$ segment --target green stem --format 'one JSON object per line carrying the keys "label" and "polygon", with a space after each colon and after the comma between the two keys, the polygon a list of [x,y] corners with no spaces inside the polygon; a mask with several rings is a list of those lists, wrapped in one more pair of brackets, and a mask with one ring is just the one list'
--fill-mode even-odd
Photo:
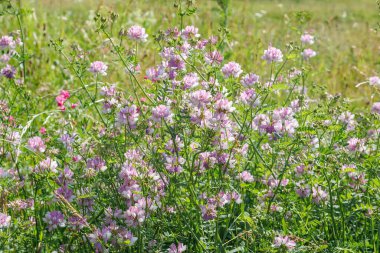
{"label": "green stem", "polygon": [[128,65],[125,60],[122,56],[119,49],[114,43],[112,39],[108,33],[103,29],[103,33],[104,33],[111,43],[119,58],[122,62],[124,66],[137,84],[143,93],[154,106],[156,104],[150,97],[146,92],[144,88],[142,87],[140,83],[137,79],[133,72]]}
{"label": "green stem", "polygon": [[107,127],[107,124],[104,119],[103,116],[99,110],[97,106],[95,101],[96,97],[93,98],[90,93],[85,84],[81,76],[77,70],[76,70],[74,66],[70,60],[61,49],[60,52],[62,55],[66,60],[69,64],[71,68],[72,69],[79,80],[83,89],[84,89],[87,95],[90,99],[94,105],[95,108],[97,112],[101,119],[101,120],[105,127]]}
{"label": "green stem", "polygon": [[21,49],[22,58],[23,74],[23,84],[26,84],[26,72],[25,55],[25,36],[22,21],[20,13],[21,5],[21,0],[19,2],[19,9],[17,15],[16,15],[19,27],[19,29],[21,33],[22,46]]}

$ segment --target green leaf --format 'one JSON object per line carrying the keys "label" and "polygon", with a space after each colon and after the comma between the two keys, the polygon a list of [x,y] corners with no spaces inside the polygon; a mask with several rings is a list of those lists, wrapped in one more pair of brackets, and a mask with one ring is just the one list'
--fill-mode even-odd
{"label": "green leaf", "polygon": [[292,53],[288,55],[285,57],[289,60],[294,59],[298,57],[298,54],[294,53]]}
{"label": "green leaf", "polygon": [[289,88],[287,84],[283,83],[278,83],[280,84],[274,84],[271,88],[270,90],[274,91],[275,90],[285,90]]}

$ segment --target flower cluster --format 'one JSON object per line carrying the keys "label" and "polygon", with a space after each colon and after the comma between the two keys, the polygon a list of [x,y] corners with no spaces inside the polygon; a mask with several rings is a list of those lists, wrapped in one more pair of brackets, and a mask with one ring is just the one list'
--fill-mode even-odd
{"label": "flower cluster", "polygon": [[99,74],[103,76],[107,75],[107,71],[108,67],[104,62],[100,61],[94,61],[96,62],[92,62],[90,66],[89,71],[93,73],[94,74]]}
{"label": "flower cluster", "polygon": [[[378,225],[374,224],[378,219],[378,155],[380,132],[380,102],[374,102],[370,107],[354,113],[346,101],[313,84],[313,71],[309,59],[317,55],[313,49],[303,47],[314,45],[314,36],[305,32],[296,46],[286,49],[266,45],[253,69],[222,53],[225,38],[201,36],[198,28],[192,25],[171,28],[154,36],[159,52],[148,57],[154,60],[154,66],[147,66],[139,58],[142,45],[149,47],[147,32],[142,26],[134,25],[114,38],[106,31],[108,19],[96,19],[100,24],[99,32],[106,37],[104,61],[93,61],[79,49],[73,50],[70,60],[71,67],[65,87],[55,98],[32,99],[15,78],[24,71],[19,64],[13,64],[21,42],[11,36],[1,36],[0,43],[1,82],[11,84],[0,101],[0,179],[1,197],[0,232],[11,241],[4,241],[5,250],[14,251],[12,236],[24,231],[20,236],[26,245],[34,245],[37,251],[59,250],[77,252],[81,251],[108,252],[251,252],[285,251],[315,252],[327,249],[332,252],[345,247],[348,234],[370,252],[377,244]],[[380,78],[372,75],[366,82],[374,89],[380,87]],[[118,81],[112,80],[119,75],[107,75],[108,65],[115,73],[119,70],[126,77]],[[68,104],[77,99],[79,104]],[[308,240],[311,233],[314,241]]]}
{"label": "flower cluster", "polygon": [[[302,44],[306,45],[310,45],[314,44],[314,36],[311,35],[307,33],[306,33],[302,35],[300,41],[301,39]],[[303,49],[302,56],[304,60],[309,60],[311,58],[316,56],[317,54],[314,50],[310,48]]]}
{"label": "flower cluster", "polygon": [[66,107],[65,109],[64,103],[70,98],[70,93],[68,91],[62,90],[58,96],[56,97],[56,101],[58,106],[61,111],[65,111]]}

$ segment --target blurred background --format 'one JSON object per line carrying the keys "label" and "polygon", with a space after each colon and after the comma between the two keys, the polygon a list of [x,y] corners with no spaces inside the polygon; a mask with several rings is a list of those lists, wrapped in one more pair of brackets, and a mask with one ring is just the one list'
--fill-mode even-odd
{"label": "blurred background", "polygon": [[[316,43],[313,47],[319,55],[312,59],[312,76],[313,84],[327,87],[330,93],[339,93],[352,99],[353,103],[368,103],[373,92],[369,87],[364,85],[355,89],[356,84],[367,80],[369,76],[380,74],[380,37],[377,31],[380,20],[378,3],[374,0],[285,0],[281,1],[269,0],[230,0],[226,13],[217,0],[198,0],[193,2],[196,9],[194,14],[184,17],[184,25],[194,25],[199,27],[201,35],[206,37],[212,34],[219,34],[218,29],[224,26],[229,30],[228,46],[224,52],[227,60],[235,60],[240,63],[245,71],[259,72],[266,67],[260,59],[264,48],[270,43],[283,50],[290,41],[297,41],[304,30],[316,35]],[[23,19],[27,37],[27,49],[32,56],[29,72],[37,68],[39,73],[35,81],[36,90],[43,92],[69,85],[70,81],[65,78],[63,65],[54,51],[48,44],[51,39],[63,38],[65,46],[78,45],[88,52],[90,59],[112,61],[109,56],[109,48],[105,45],[104,37],[96,32],[96,26],[93,19],[97,11],[107,16],[111,11],[120,15],[112,28],[112,36],[117,37],[120,30],[134,24],[144,25],[149,35],[149,41],[138,51],[142,69],[144,70],[159,61],[157,52],[152,50],[154,42],[153,37],[157,32],[181,24],[174,4],[179,1],[165,0],[61,0],[29,0],[17,2],[32,12]],[[13,17],[3,16],[0,19],[2,34],[17,29],[17,22]],[[123,70],[111,67],[111,80],[123,82]]]}

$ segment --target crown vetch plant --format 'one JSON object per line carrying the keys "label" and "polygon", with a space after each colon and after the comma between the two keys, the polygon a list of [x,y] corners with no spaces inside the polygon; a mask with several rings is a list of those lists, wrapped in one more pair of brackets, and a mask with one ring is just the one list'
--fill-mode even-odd
{"label": "crown vetch plant", "polygon": [[[354,114],[343,99],[314,89],[309,79],[314,70],[311,65],[318,42],[311,33],[300,33],[296,43],[288,45],[270,45],[260,53],[268,71],[257,73],[224,56],[217,36],[203,37],[198,29],[192,25],[170,28],[158,36],[150,36],[142,26],[134,25],[119,34],[118,38],[111,35],[107,18],[96,15],[99,36],[104,36],[110,49],[103,62],[78,50],[69,53],[60,40],[50,44],[67,63],[67,68],[75,79],[71,89],[63,89],[52,97],[43,112],[34,99],[27,99],[26,85],[22,80],[24,61],[20,58],[22,41],[14,34],[2,36],[0,40],[2,86],[7,86],[0,101],[1,132],[0,163],[1,190],[0,235],[1,249],[5,252],[35,251],[40,252],[332,252],[339,249],[375,251],[379,246],[379,184],[380,102],[374,103],[362,113]],[[140,66],[138,48],[144,43],[151,47],[154,38],[160,59],[155,66]],[[118,68],[123,70],[131,88],[127,91],[119,85],[107,82],[108,74]],[[370,86],[379,86],[379,77],[374,76],[367,79]],[[24,103],[32,112],[27,115],[17,103]]]}

